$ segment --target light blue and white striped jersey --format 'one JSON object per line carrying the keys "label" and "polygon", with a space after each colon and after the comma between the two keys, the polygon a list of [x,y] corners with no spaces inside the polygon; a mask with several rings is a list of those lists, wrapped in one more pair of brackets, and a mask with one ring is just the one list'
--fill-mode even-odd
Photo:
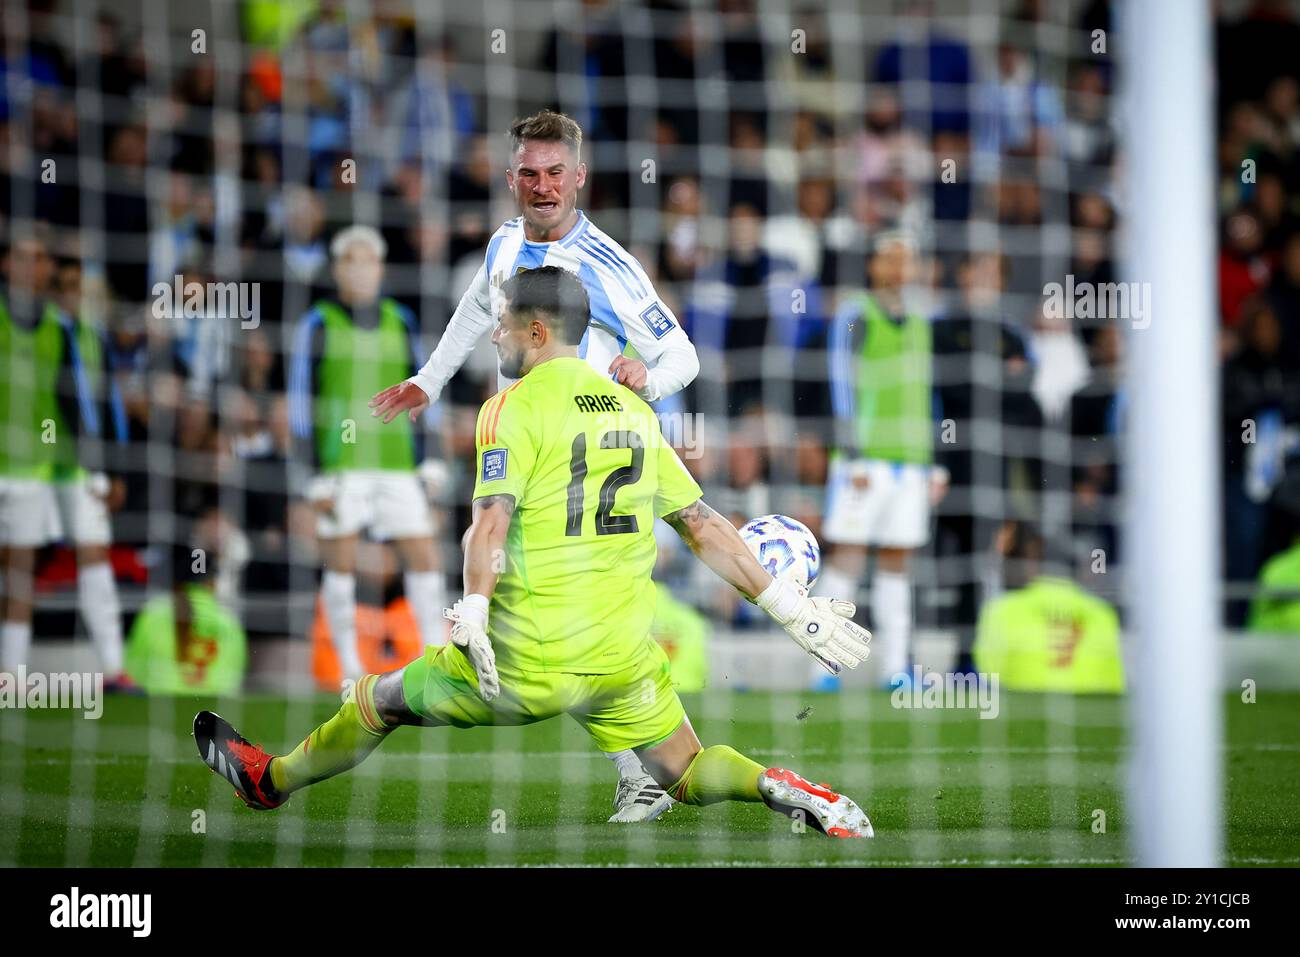
{"label": "light blue and white striped jersey", "polygon": [[434,399],[463,362],[475,343],[494,326],[503,304],[501,285],[518,272],[546,265],[558,266],[576,274],[587,290],[591,307],[591,325],[578,351],[599,373],[608,375],[609,365],[629,341],[649,370],[648,383],[641,396],[651,401],[675,393],[689,384],[700,370],[695,351],[672,311],[660,298],[640,264],[580,211],[575,225],[562,238],[548,242],[532,242],[525,238],[522,216],[505,222],[490,238],[483,265],[458,306],[430,361],[412,378]]}

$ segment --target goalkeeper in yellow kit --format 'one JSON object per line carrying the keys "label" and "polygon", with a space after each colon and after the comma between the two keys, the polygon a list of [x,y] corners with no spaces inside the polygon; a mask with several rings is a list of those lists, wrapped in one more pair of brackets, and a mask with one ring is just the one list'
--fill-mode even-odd
{"label": "goalkeeper in yellow kit", "polygon": [[471,726],[528,724],[566,713],[582,724],[603,752],[633,748],[651,775],[679,801],[700,806],[726,800],[762,802],[835,837],[871,837],[871,823],[854,801],[783,768],[765,768],[724,745],[702,747],[671,684],[667,659],[650,634],[655,605],[653,521],[663,517],[711,569],[767,611],[801,646],[834,673],[867,659],[869,634],[849,620],[855,611],[851,602],[809,597],[797,585],[772,579],[754,559],[734,528],[702,502],[700,489],[662,436],[652,410],[629,389],[599,374],[578,356],[589,315],[588,297],[578,278],[556,266],[522,271],[504,283],[505,305],[493,336],[504,376],[520,380],[483,404],[478,421],[473,521],[465,540],[464,597],[446,614],[455,622],[449,646],[433,646],[399,672],[362,677],[340,711],[286,756],[274,756],[247,741],[218,715],[202,711],[194,721],[200,755],[252,808],[277,808],[292,792],[355,766],[399,725]]}

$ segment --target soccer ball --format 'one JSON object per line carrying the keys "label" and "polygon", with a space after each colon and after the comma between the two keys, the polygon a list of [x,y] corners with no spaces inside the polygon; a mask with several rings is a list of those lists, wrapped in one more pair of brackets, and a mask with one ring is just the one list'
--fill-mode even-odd
{"label": "soccer ball", "polygon": [[792,581],[804,587],[810,587],[820,572],[820,548],[814,535],[805,525],[787,516],[774,514],[753,519],[740,529],[740,535],[761,565],[775,578]]}

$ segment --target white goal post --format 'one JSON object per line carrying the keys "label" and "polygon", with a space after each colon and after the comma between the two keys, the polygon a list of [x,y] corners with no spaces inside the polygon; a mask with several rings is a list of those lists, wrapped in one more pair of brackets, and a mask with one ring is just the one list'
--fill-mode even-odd
{"label": "white goal post", "polygon": [[1220,747],[1222,739],[1218,642],[1220,614],[1220,464],[1217,454],[1218,368],[1216,358],[1213,145],[1214,67],[1210,3],[1181,0],[1143,0],[1123,5],[1122,28],[1128,198],[1127,279],[1150,284],[1152,313],[1145,327],[1130,330],[1128,460],[1127,582],[1137,665],[1131,684],[1133,744],[1128,786],[1133,846],[1144,866],[1217,866],[1222,848]]}

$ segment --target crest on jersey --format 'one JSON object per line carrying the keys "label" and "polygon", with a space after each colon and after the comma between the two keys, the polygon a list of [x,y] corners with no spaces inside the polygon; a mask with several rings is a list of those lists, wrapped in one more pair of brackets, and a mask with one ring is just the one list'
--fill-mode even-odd
{"label": "crest on jersey", "polygon": [[506,478],[507,462],[507,449],[493,449],[484,451],[482,455],[481,482],[489,482]]}
{"label": "crest on jersey", "polygon": [[660,339],[670,331],[674,326],[673,320],[669,317],[660,303],[656,302],[639,314],[657,340]]}

